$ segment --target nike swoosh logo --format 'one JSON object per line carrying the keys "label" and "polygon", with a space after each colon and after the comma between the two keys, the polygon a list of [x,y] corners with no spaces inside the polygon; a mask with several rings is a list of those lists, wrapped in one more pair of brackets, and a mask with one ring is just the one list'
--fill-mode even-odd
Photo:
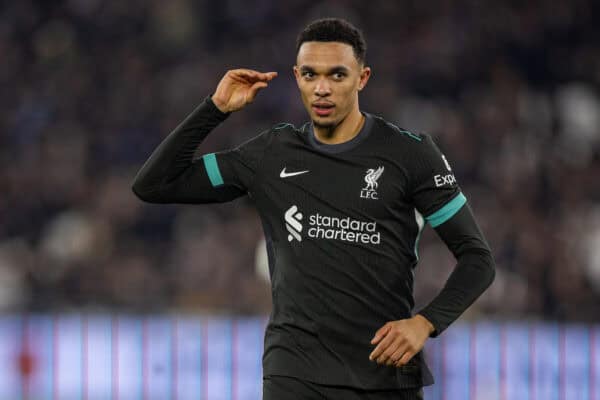
{"label": "nike swoosh logo", "polygon": [[294,176],[302,174],[307,173],[310,171],[308,170],[293,172],[286,172],[286,168],[284,167],[281,172],[280,174],[280,178],[285,178]]}

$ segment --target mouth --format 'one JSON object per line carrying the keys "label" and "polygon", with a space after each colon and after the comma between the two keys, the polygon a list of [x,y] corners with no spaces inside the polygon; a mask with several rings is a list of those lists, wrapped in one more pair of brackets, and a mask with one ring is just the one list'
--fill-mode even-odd
{"label": "mouth", "polygon": [[312,103],[312,108],[313,112],[319,116],[324,117],[330,115],[333,111],[335,106],[333,103],[325,102],[314,102],[316,103]]}

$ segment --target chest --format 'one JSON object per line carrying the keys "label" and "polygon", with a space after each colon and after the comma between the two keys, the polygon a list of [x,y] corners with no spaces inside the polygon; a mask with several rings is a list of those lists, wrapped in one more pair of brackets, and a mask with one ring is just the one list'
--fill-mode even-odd
{"label": "chest", "polygon": [[305,149],[288,149],[291,150],[274,152],[265,157],[260,176],[260,187],[266,200],[274,207],[287,209],[292,203],[303,209],[326,210],[331,213],[349,215],[365,219],[382,219],[389,218],[409,207],[407,196],[407,180],[398,162],[384,153],[374,154],[326,154]]}

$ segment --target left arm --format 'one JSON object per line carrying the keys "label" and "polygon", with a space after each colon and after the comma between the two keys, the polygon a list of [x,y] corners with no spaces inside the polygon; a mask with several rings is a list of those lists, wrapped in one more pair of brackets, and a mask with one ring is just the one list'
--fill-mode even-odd
{"label": "left arm", "polygon": [[450,165],[429,136],[421,135],[419,140],[413,143],[414,149],[408,155],[409,175],[412,179],[409,188],[416,208],[436,231],[456,258],[457,264],[440,293],[428,305],[412,318],[389,322],[377,331],[371,343],[376,346],[370,356],[371,360],[383,364],[400,366],[405,364],[422,349],[427,339],[438,335],[462,314],[483,292],[491,283],[495,277],[494,264],[490,249],[454,177]]}
{"label": "left arm", "polygon": [[433,324],[434,330],[430,336],[436,337],[461,315],[493,282],[495,275],[494,261],[489,247],[474,218],[469,206],[465,204],[451,219],[436,228],[436,232],[449,248],[457,260],[457,264],[440,293],[426,306],[419,313]]}
{"label": "left arm", "polygon": [[436,337],[453,322],[483,293],[492,282],[495,275],[494,262],[489,247],[474,218],[469,206],[465,203],[453,217],[435,228],[436,231],[457,259],[457,264],[440,293],[413,318],[389,322],[378,330],[371,343],[377,346],[369,358],[381,364],[401,366],[405,364],[422,349],[428,337]]}

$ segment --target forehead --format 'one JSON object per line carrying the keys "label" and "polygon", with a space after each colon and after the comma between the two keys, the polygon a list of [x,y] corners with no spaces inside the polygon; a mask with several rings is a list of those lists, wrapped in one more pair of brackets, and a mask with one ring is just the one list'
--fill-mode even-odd
{"label": "forehead", "polygon": [[359,66],[353,50],[352,46],[348,44],[339,42],[325,42],[309,41],[302,44],[298,51],[297,58],[297,66],[310,66],[315,68],[332,66],[333,65],[343,65],[349,68],[356,68]]}

